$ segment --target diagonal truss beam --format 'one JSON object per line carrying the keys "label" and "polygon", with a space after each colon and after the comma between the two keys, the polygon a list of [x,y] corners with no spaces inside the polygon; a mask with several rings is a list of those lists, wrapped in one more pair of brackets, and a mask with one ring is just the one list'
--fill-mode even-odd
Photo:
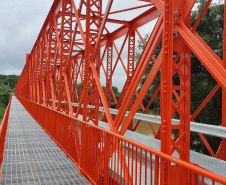
{"label": "diagonal truss beam", "polygon": [[117,130],[119,126],[120,125],[125,113],[127,110],[129,104],[143,75],[150,60],[158,44],[162,34],[162,21],[163,21],[162,17],[160,17],[152,33],[145,49],[142,56],[141,55],[140,61],[144,61],[143,62],[139,62],[138,66],[137,66],[130,85],[126,91],[130,93],[126,93],[124,100],[115,119],[114,124],[116,127]]}
{"label": "diagonal truss beam", "polygon": [[203,64],[210,73],[221,86],[224,89],[226,89],[226,71],[218,61],[220,60],[217,58],[209,52],[206,48],[195,36],[184,24],[184,23],[181,22],[179,25],[175,25],[175,27],[181,35],[184,40],[197,57]]}

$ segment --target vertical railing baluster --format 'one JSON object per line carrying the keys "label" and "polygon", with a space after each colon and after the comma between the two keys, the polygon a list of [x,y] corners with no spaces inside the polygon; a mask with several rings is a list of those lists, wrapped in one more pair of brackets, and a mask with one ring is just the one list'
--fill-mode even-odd
{"label": "vertical railing baluster", "polygon": [[119,149],[119,140],[117,137],[117,146],[116,144],[117,150],[116,149],[117,153],[117,183],[119,183],[119,151],[118,153]]}
{"label": "vertical railing baluster", "polygon": [[114,185],[115,185],[116,179],[116,171],[115,173],[116,169],[116,159],[117,161],[116,156],[116,144],[117,140],[116,142],[116,137],[114,137],[114,143],[113,141],[114,145],[113,143],[114,149],[113,147],[114,155]]}
{"label": "vertical railing baluster", "polygon": [[[123,151],[125,159],[124,164],[124,180],[123,184],[125,185],[125,184],[126,180],[125,182],[126,176],[126,172],[125,174],[126,170],[125,172],[126,168],[126,143],[124,140],[124,150]],[[123,159],[122,158],[122,160],[123,160]]]}
{"label": "vertical railing baluster", "polygon": [[142,148],[140,148],[140,173],[139,177],[140,175],[139,184],[141,184],[141,180],[142,172]]}
{"label": "vertical railing baluster", "polygon": [[135,185],[137,185],[137,145],[136,148],[136,155],[135,153],[136,157],[136,159],[135,157],[136,161],[135,166],[136,164],[135,171]]}
{"label": "vertical railing baluster", "polygon": [[128,146],[127,150],[128,152],[128,156],[127,154],[128,158],[128,177],[127,175],[128,181],[128,185],[130,184],[130,177],[129,179],[130,173],[130,145],[127,141]]}
{"label": "vertical railing baluster", "polygon": [[[134,160],[133,162],[134,158],[134,146],[133,143],[131,148],[132,150],[132,181],[134,181],[133,177],[134,173],[133,170],[134,172],[133,166],[134,168]],[[133,182],[132,183],[133,185]]]}
{"label": "vertical railing baluster", "polygon": [[158,185],[159,181],[159,156],[155,155],[155,174],[154,172],[155,176],[154,181],[154,185]]}
{"label": "vertical railing baluster", "polygon": [[152,174],[153,170],[152,159],[152,154],[150,152],[150,172],[151,180],[150,178],[151,182],[150,184],[152,185],[153,183],[153,172]]}
{"label": "vertical railing baluster", "polygon": [[200,185],[204,185],[204,176],[202,174],[202,184]]}
{"label": "vertical railing baluster", "polygon": [[176,163],[176,185],[180,185],[178,183],[179,174],[178,176],[178,165]]}
{"label": "vertical railing baluster", "polygon": [[[112,171],[113,165],[112,166],[113,158],[113,153],[111,157],[110,154],[111,143],[109,143],[109,148],[108,152],[109,158],[110,162],[109,160],[110,164],[110,175],[111,181],[108,182],[112,184],[112,179],[113,169]],[[109,142],[110,142],[114,139],[113,138],[110,134]],[[113,144],[112,147],[113,149]]]}
{"label": "vertical railing baluster", "polygon": [[120,155],[121,161],[121,162],[120,165],[121,163],[120,168],[120,184],[122,184],[122,163],[123,153],[122,148],[123,150],[123,142],[121,139],[120,145],[122,146],[120,148],[121,152],[120,153],[121,157]]}
{"label": "vertical railing baluster", "polygon": [[147,151],[145,151],[145,185],[147,185]]}
{"label": "vertical railing baluster", "polygon": [[186,168],[183,168],[183,185],[186,185],[187,180],[186,177],[187,177],[186,172]]}

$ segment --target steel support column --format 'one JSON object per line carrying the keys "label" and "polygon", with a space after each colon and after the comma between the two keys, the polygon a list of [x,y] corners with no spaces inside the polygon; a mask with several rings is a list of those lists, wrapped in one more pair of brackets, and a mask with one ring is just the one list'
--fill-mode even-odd
{"label": "steel support column", "polygon": [[[174,0],[165,0],[164,2],[163,21],[163,35],[162,39],[163,57],[161,79],[161,152],[171,155],[171,135],[172,133],[171,123],[172,93],[172,77],[173,55],[173,37],[174,15]],[[161,161],[161,168],[162,168],[164,172],[162,172],[160,176],[161,180],[161,184],[169,184],[169,166],[170,164],[165,160]]]}

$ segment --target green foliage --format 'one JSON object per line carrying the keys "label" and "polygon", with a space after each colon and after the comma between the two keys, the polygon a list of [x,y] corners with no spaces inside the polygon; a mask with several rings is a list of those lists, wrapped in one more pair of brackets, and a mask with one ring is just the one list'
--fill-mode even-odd
{"label": "green foliage", "polygon": [[0,118],[1,120],[4,116],[4,115],[6,108],[4,107],[0,107]]}
{"label": "green foliage", "polygon": [[19,76],[15,75],[1,75],[0,73],[0,85],[3,84],[1,85],[6,85],[10,87],[11,89],[15,88],[16,82],[17,84],[17,79],[19,79]]}
{"label": "green foliage", "polygon": [[[223,5],[215,4],[210,7],[206,12],[203,18],[197,28],[196,31],[221,59],[223,58],[223,25],[224,7]],[[213,77],[209,73],[206,69],[200,62],[194,54],[192,54],[191,59],[191,70],[192,74],[191,83],[191,113],[193,114],[195,111],[216,85],[217,83]],[[222,113],[221,109],[222,105],[222,93],[219,89],[194,120],[198,122],[216,125],[220,125],[222,122]],[[197,133],[191,133],[191,148],[196,151],[199,151],[206,154],[209,154],[205,146],[199,137]],[[207,140],[214,152],[216,152],[222,139],[210,136],[205,136]],[[195,22],[200,14],[207,1],[205,0],[201,0],[197,10],[192,13],[191,21],[194,26]]]}
{"label": "green foliage", "polygon": [[5,105],[3,106],[7,107],[10,97],[10,94],[6,92],[2,92],[1,94],[0,92],[0,105]]}
{"label": "green foliage", "polygon": [[[112,89],[117,100],[118,100],[119,96],[120,96],[120,92],[119,92],[117,87],[113,86],[112,85]],[[77,85],[77,92],[78,96],[79,96],[81,89],[81,83],[80,83],[78,84]],[[114,108],[116,104],[115,103],[113,96],[111,98],[111,107]],[[103,91],[105,92],[106,87],[104,86],[102,86]],[[91,89],[91,86],[87,87],[90,89]]]}
{"label": "green foliage", "polygon": [[[146,107],[150,100],[160,83],[160,73],[158,72],[156,77],[152,83],[145,97],[142,102],[145,107]],[[153,102],[149,108],[150,109],[154,110],[153,112],[156,114],[160,114],[160,94],[159,92]],[[146,80],[147,77],[154,63],[154,62],[151,58],[151,60],[147,68],[139,85],[138,94]],[[138,41],[138,48],[140,52],[136,52],[135,59],[138,64],[139,60],[139,59],[141,55],[144,48],[144,47],[143,43],[139,40]],[[162,44],[161,40],[160,43],[158,45],[154,54],[154,57],[157,58],[161,50],[161,42]],[[146,34],[144,38],[143,38],[146,44],[150,36],[150,33],[149,33],[147,34]]]}
{"label": "green foliage", "polygon": [[17,78],[18,80],[19,76],[13,75],[0,75],[0,118],[3,118],[5,110],[8,104],[10,97],[10,93],[14,93],[15,91],[15,85],[17,82]]}
{"label": "green foliage", "polygon": [[[118,100],[121,93],[119,92],[117,87],[113,86],[112,85],[112,89],[114,93],[116,100]],[[116,104],[114,100],[113,96],[111,96],[111,108],[113,108],[117,105]],[[103,91],[105,92],[106,87],[104,86],[102,86]]]}
{"label": "green foliage", "polygon": [[[223,56],[223,26],[224,6],[219,4],[214,4],[209,7],[200,23],[197,28],[196,31],[202,38],[215,52],[222,60]],[[216,85],[217,83],[200,61],[196,57],[192,52],[191,57],[191,114],[193,114],[212,90]],[[216,125],[220,125],[222,122],[222,115],[221,111],[222,103],[222,94],[220,89],[211,99],[194,120],[198,122]],[[191,149],[202,153],[209,154],[204,144],[197,133],[191,133]],[[193,26],[198,18],[202,10],[206,4],[208,0],[199,0],[197,6],[196,10],[192,12],[191,21],[191,25]],[[158,74],[155,80],[150,87],[143,102],[145,106],[152,96],[160,82],[160,75]],[[212,148],[215,153],[222,139],[210,136],[205,136],[207,140]],[[147,76],[151,69],[153,65],[153,61],[151,60],[149,65],[140,84],[140,89],[145,81]],[[150,109],[159,111],[160,110],[155,108],[160,106],[160,99],[158,94],[155,101]],[[179,82],[178,75],[173,78],[173,84],[178,86]],[[141,41],[138,41],[138,47],[139,51],[143,51],[144,47]],[[161,41],[154,55],[156,59],[160,51],[161,45]],[[136,52],[136,60],[138,61],[142,52]],[[143,39],[147,42],[150,34],[147,34]],[[179,115],[174,115],[175,118]]]}

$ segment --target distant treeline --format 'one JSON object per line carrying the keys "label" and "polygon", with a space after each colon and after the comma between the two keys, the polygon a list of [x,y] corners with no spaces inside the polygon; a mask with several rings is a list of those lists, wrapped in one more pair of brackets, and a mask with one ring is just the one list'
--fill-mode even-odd
{"label": "distant treeline", "polygon": [[10,94],[15,92],[15,86],[17,82],[17,79],[20,77],[16,75],[1,75],[0,73],[0,119],[3,118],[5,110],[8,104],[10,98]]}

